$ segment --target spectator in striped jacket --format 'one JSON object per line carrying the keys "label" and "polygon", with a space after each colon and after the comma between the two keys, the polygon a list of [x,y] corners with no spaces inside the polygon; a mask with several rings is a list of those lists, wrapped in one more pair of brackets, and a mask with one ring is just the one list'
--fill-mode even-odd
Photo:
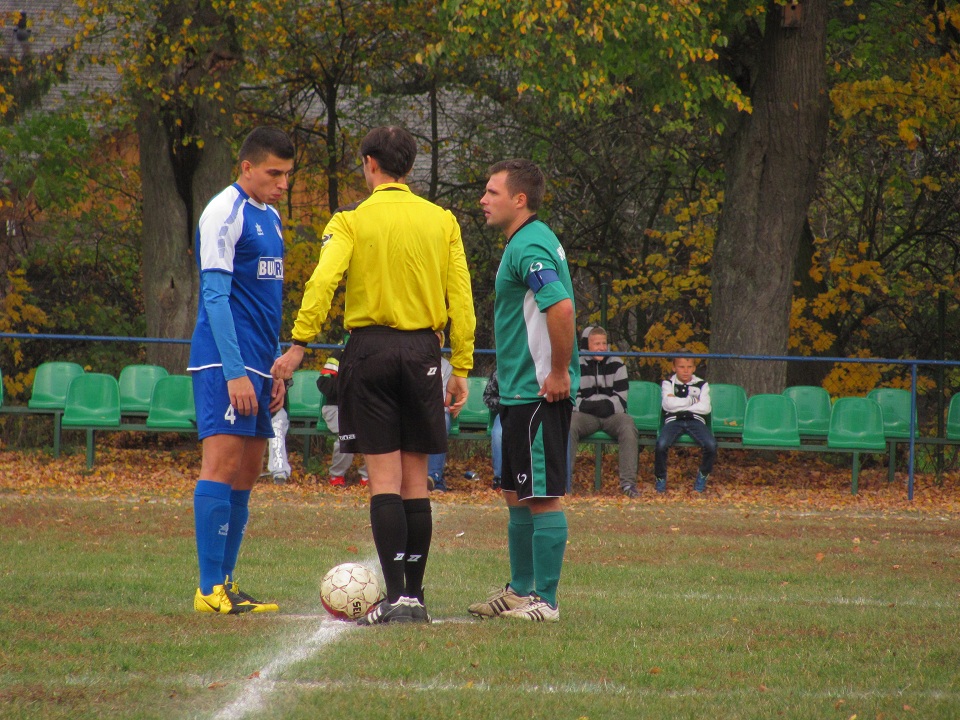
{"label": "spectator in striped jacket", "polygon": [[624,362],[621,357],[587,354],[608,351],[607,333],[603,327],[593,326],[585,329],[581,336],[581,352],[580,359],[581,381],[571,422],[570,439],[570,456],[568,472],[572,475],[579,439],[601,430],[617,440],[619,447],[619,482],[621,492],[628,497],[635,498],[639,495],[636,485],[638,466],[638,432],[631,416],[626,412],[629,383]]}

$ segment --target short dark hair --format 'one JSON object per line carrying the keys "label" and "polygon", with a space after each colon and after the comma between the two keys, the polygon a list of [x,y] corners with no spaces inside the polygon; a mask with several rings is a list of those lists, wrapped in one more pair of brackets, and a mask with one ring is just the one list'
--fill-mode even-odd
{"label": "short dark hair", "polygon": [[282,160],[290,160],[295,158],[295,148],[291,139],[286,133],[278,128],[269,126],[259,126],[249,133],[243,141],[238,156],[239,162],[248,161],[256,165],[266,160],[268,155],[272,155]]}
{"label": "short dark hair", "polygon": [[412,169],[417,153],[417,143],[413,136],[406,130],[398,126],[382,126],[372,130],[363,138],[360,148],[361,158],[369,156],[376,159],[382,172],[396,179],[406,176]]}
{"label": "short dark hair", "polygon": [[514,196],[522,192],[527,197],[527,209],[535,212],[540,208],[545,192],[545,176],[539,167],[531,161],[526,159],[511,159],[495,163],[488,168],[488,177],[503,171],[507,173],[506,184],[508,191]]}

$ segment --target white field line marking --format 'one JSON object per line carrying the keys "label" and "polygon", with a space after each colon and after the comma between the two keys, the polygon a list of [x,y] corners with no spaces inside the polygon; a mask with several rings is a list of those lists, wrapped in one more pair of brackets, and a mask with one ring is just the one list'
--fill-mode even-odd
{"label": "white field line marking", "polygon": [[313,657],[324,647],[340,638],[346,631],[356,629],[356,625],[331,618],[325,618],[318,629],[303,642],[289,650],[285,649],[255,675],[244,681],[243,688],[238,698],[220,709],[218,713],[214,716],[215,720],[238,720],[251,714],[264,712],[266,697],[277,688],[276,678],[291,665]]}
{"label": "white field line marking", "polygon": [[[329,616],[310,615],[284,616],[283,619],[315,620],[321,618],[320,626],[311,636],[289,651],[283,651],[253,676],[243,680],[243,688],[239,696],[231,703],[221,708],[215,716],[215,720],[237,720],[253,713],[261,713],[265,711],[266,697],[280,687],[307,687],[299,681],[291,682],[276,679],[289,667],[299,662],[310,659],[326,646],[336,641],[347,632],[355,631],[358,627],[353,623],[335,619]],[[435,619],[433,623],[468,623],[476,621],[466,618],[451,618],[447,619]],[[308,685],[320,687],[327,684],[322,680]],[[336,682],[330,682],[329,686],[334,687]],[[439,686],[435,689],[446,689]]]}
{"label": "white field line marking", "polygon": [[[356,630],[358,626],[354,623],[335,619],[327,615],[317,615],[294,616],[312,620],[322,617],[319,627],[307,638],[292,648],[282,648],[275,658],[243,682],[242,690],[238,698],[220,709],[213,720],[238,720],[253,713],[264,711],[267,696],[275,690],[278,685],[277,677],[290,666],[315,656],[326,646],[336,641],[348,631]],[[375,558],[368,558],[359,562],[371,568],[379,568],[379,560]]]}
{"label": "white field line marking", "polygon": [[926,609],[952,609],[956,607],[956,601],[920,600],[906,598],[884,599],[836,596],[830,597],[790,596],[789,594],[765,596],[744,596],[729,594],[718,594],[699,592],[688,592],[683,594],[665,593],[657,594],[664,599],[675,599],[679,597],[685,600],[709,601],[723,603],[751,603],[761,605],[775,603],[779,604],[878,607],[897,607],[902,606]]}
{"label": "white field line marking", "polygon": [[[640,698],[679,698],[708,696],[717,698],[756,697],[759,691],[754,688],[707,689],[699,688],[668,690],[634,687],[622,683],[606,682],[588,682],[541,685],[524,683],[510,683],[508,689],[504,684],[481,681],[469,683],[454,683],[439,679],[425,682],[353,680],[310,680],[276,681],[275,686],[296,690],[323,690],[429,692],[494,692],[500,694],[506,690],[532,694],[613,695]],[[781,692],[791,697],[800,697],[813,700],[833,699],[862,700],[892,698],[904,698],[912,701],[927,700],[960,700],[960,692],[949,689],[932,688],[919,690],[904,687],[861,690],[848,687],[824,688],[808,691],[770,686],[761,692],[777,697]]]}

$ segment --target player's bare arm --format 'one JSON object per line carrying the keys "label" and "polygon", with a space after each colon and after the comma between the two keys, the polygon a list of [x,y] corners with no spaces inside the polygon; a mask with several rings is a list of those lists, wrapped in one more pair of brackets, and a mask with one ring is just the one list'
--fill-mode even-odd
{"label": "player's bare arm", "polygon": [[569,365],[573,349],[573,340],[575,333],[573,304],[568,298],[551,305],[545,312],[547,328],[551,344],[551,369],[538,393],[550,403],[570,398],[571,381],[569,373]]}
{"label": "player's bare arm", "polygon": [[254,415],[258,413],[259,407],[255,390],[252,383],[246,375],[226,381],[231,404],[239,415]]}
{"label": "player's bare arm", "polygon": [[286,391],[286,381],[274,379],[272,382],[271,395],[271,400],[269,408],[272,415],[283,408]]}
{"label": "player's bare arm", "polygon": [[305,351],[304,347],[299,345],[294,344],[280,357],[275,360],[271,370],[271,374],[275,380],[282,381],[292,379],[293,372],[296,371],[302,362]]}
{"label": "player's bare arm", "polygon": [[452,417],[457,417],[457,416],[466,402],[469,392],[466,378],[452,374],[447,384],[445,405],[449,410]]}

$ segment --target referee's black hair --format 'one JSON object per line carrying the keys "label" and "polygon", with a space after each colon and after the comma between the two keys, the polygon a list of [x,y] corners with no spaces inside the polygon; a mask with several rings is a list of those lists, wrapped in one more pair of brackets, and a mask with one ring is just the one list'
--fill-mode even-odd
{"label": "referee's black hair", "polygon": [[488,176],[503,172],[507,172],[506,187],[513,197],[522,192],[526,197],[526,207],[533,212],[537,212],[542,202],[545,192],[545,177],[542,171],[533,161],[525,159],[511,159],[495,163],[488,168]]}
{"label": "referee's black hair", "polygon": [[413,136],[404,128],[397,126],[382,126],[369,131],[361,142],[360,151],[361,158],[369,156],[376,159],[383,173],[395,179],[403,178],[412,170],[417,153],[417,143]]}
{"label": "referee's black hair", "polygon": [[268,155],[272,155],[281,160],[290,160],[295,158],[295,148],[289,136],[283,131],[278,128],[269,126],[259,126],[249,133],[243,141],[238,156],[238,162],[249,161],[255,165],[264,161]]}

